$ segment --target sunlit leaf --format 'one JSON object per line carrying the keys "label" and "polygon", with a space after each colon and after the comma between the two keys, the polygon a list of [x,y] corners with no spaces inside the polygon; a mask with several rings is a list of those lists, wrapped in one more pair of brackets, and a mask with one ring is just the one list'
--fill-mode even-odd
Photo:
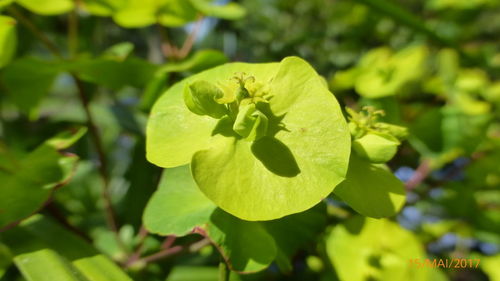
{"label": "sunlit leaf", "polygon": [[97,252],[91,245],[84,241],[79,237],[69,232],[54,222],[42,216],[38,215],[22,223],[21,226],[2,234],[2,239],[6,240],[14,255],[14,262],[24,277],[28,280],[53,281],[53,280],[98,281],[132,281],[119,267],[103,255]]}
{"label": "sunlit leaf", "polygon": [[133,86],[141,89],[153,76],[156,70],[156,66],[144,60],[138,58],[132,57],[122,61],[113,58],[101,57],[103,58],[83,59],[70,65],[69,68],[79,74],[79,76],[82,80],[108,87],[114,89],[119,89],[127,85]]}
{"label": "sunlit leaf", "polygon": [[[304,213],[292,215],[279,220],[264,222],[250,222],[241,220],[219,209],[199,190],[190,173],[188,165],[165,170],[159,189],[153,196],[146,208],[143,219],[145,226],[150,232],[162,235],[173,235],[182,236],[193,232],[201,234],[209,238],[225,258],[233,270],[243,272],[259,271],[265,268],[275,259],[285,271],[289,268],[290,258],[298,249],[306,244],[315,240],[316,236],[324,226],[325,220],[323,204]],[[308,225],[297,232],[295,227],[299,225]]]}
{"label": "sunlit leaf", "polygon": [[14,0],[20,5],[34,13],[44,15],[56,15],[66,13],[74,8],[74,2],[70,0],[43,0],[43,4],[38,0]]}
{"label": "sunlit leaf", "polygon": [[359,217],[355,217],[333,228],[327,239],[327,253],[340,279],[344,281],[382,280],[393,281],[401,280],[418,281],[428,281],[428,267],[419,268],[409,265],[409,259],[418,259],[423,261],[426,257],[423,247],[413,234],[388,220],[379,220]]}
{"label": "sunlit leaf", "polygon": [[223,5],[213,4],[211,0],[190,0],[194,7],[205,15],[225,19],[232,20],[236,20],[241,18],[245,16],[246,12],[244,8],[238,4],[234,3],[230,3]]}
{"label": "sunlit leaf", "polygon": [[14,55],[16,50],[17,44],[16,22],[13,18],[5,16],[0,16],[0,68],[8,64]]}
{"label": "sunlit leaf", "polygon": [[346,178],[333,192],[344,200],[350,206],[356,211],[363,215],[376,218],[387,217],[393,216],[398,212],[405,202],[405,193],[403,183],[397,178],[384,165],[380,165],[370,163],[366,160],[360,158],[354,154],[351,155],[348,172]]}
{"label": "sunlit leaf", "polygon": [[[324,86],[316,72],[305,62],[298,58],[290,57],[277,64],[249,64],[237,63],[229,64],[192,76],[169,89],[155,105],[149,120],[147,131],[147,155],[149,160],[158,166],[171,167],[189,163],[193,156],[192,167],[193,175],[198,185],[205,195],[226,211],[243,219],[250,220],[268,220],[303,211],[310,208],[326,197],[345,176],[350,148],[350,138],[345,121],[335,99]],[[270,86],[269,121],[268,136],[253,142],[238,138],[236,134],[226,136],[212,133],[218,120],[208,117],[196,115],[188,110],[182,99],[182,89],[188,84],[198,80],[217,82],[223,82],[239,72],[245,72],[255,77],[255,81],[271,81]]]}

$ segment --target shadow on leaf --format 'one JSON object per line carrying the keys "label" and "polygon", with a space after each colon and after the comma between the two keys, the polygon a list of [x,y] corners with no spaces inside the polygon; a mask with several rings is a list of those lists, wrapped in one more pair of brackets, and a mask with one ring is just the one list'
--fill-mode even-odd
{"label": "shadow on leaf", "polygon": [[296,161],[292,153],[288,147],[283,143],[276,138],[268,137],[264,137],[252,143],[251,149],[255,157],[262,162],[263,165],[270,171],[280,176],[287,177],[293,177],[299,174],[300,170]]}

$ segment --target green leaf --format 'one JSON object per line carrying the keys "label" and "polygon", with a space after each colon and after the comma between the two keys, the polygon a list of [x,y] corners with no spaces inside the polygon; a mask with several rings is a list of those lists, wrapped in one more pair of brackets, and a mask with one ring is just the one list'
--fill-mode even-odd
{"label": "green leaf", "polygon": [[74,63],[69,66],[69,69],[78,73],[80,78],[85,81],[108,87],[112,89],[119,89],[127,85],[139,88],[144,87],[153,76],[156,70],[156,66],[144,60],[138,58],[132,57],[122,61],[107,57],[101,57],[103,58],[83,59]]}
{"label": "green leaf", "polygon": [[[145,210],[143,220],[145,226],[150,232],[162,235],[171,235],[182,236],[193,232],[202,234],[210,239],[235,271],[244,272],[251,272],[264,269],[276,258],[281,265],[288,264],[291,256],[301,247],[307,243],[314,240],[317,234],[323,229],[325,222],[324,204],[316,207],[307,212],[289,216],[279,220],[264,222],[250,222],[241,220],[217,208],[197,187],[187,165],[165,170],[159,189],[152,197]],[[296,230],[296,225],[306,225],[300,231]]]}
{"label": "green leaf", "polygon": [[428,281],[428,267],[419,268],[409,265],[409,260],[418,259],[423,261],[426,257],[423,247],[415,236],[395,223],[385,219],[379,220],[359,217],[355,217],[333,228],[327,239],[327,253],[340,280],[347,281],[381,280],[394,281],[404,280],[415,281]]}
{"label": "green leaf", "polygon": [[228,58],[222,52],[215,50],[202,50],[195,53],[191,56],[184,60],[180,62],[176,62],[168,63],[158,69],[158,73],[182,72],[186,72],[195,73],[214,67],[227,62]]}
{"label": "green leaf", "polygon": [[[197,266],[187,266],[182,265],[178,266],[175,266],[165,281],[194,281],[192,280],[201,281],[218,281],[219,271],[217,267]],[[233,281],[237,281],[241,280],[237,274],[231,274],[229,280]]]}
{"label": "green leaf", "polygon": [[376,218],[387,217],[395,215],[405,203],[405,190],[402,182],[397,178],[383,165],[372,164],[365,160],[360,158],[354,154],[351,155],[348,172],[345,181],[340,184],[333,192],[341,198],[355,210],[363,215]]}
{"label": "green leaf", "polygon": [[278,220],[263,222],[263,224],[267,231],[275,240],[277,247],[277,252],[276,263],[284,273],[293,270],[291,260],[298,250],[308,244],[314,244],[317,240],[319,234],[323,231],[326,224],[326,208],[325,204],[319,204],[307,211],[285,217]]}
{"label": "green leaf", "polygon": [[11,100],[18,106],[20,110],[29,115],[33,115],[35,110],[43,99],[48,93],[54,81],[61,69],[61,64],[57,62],[50,62],[34,58],[26,57],[15,61],[10,64],[3,70],[1,79]]}
{"label": "green leaf", "polygon": [[162,235],[173,235],[182,236],[191,232],[195,227],[203,225],[208,222],[211,214],[216,208],[215,204],[208,200],[198,188],[193,180],[188,166],[182,166],[165,170],[158,189],[150,200],[145,210],[143,220],[146,227],[150,232]]}
{"label": "green leaf", "polygon": [[74,9],[74,5],[73,1],[69,0],[43,0],[43,4],[38,0],[16,0],[17,3],[27,9],[34,13],[48,16],[53,15],[63,14],[68,12]]}
{"label": "green leaf", "polygon": [[1,10],[5,7],[9,5],[15,1],[13,0],[0,0],[0,10]]}
{"label": "green leaf", "polygon": [[[473,153],[486,133],[487,125],[492,118],[491,114],[475,115],[466,115],[458,108],[450,105],[439,108],[426,108],[412,123],[410,129],[409,141],[419,152],[427,157],[438,159],[447,155],[454,155],[456,157],[464,153]],[[434,124],[434,126],[429,126],[429,124]]]}
{"label": "green leaf", "polygon": [[0,68],[8,64],[11,60],[15,53],[17,45],[16,20],[12,18],[7,16],[0,16]]}
{"label": "green leaf", "polygon": [[372,50],[360,61],[360,72],[355,83],[355,89],[361,95],[368,98],[379,98],[398,94],[406,84],[414,81],[421,77],[424,71],[424,65],[428,50],[423,46],[410,46],[393,55],[387,48],[380,48]]}
{"label": "green leaf", "polygon": [[237,20],[242,18],[246,15],[246,11],[241,5],[234,3],[230,3],[223,5],[212,4],[213,1],[209,0],[190,0],[190,1],[194,7],[205,15],[229,20]]}
{"label": "green leaf", "polygon": [[158,18],[160,23],[165,26],[170,27],[179,27],[184,25],[197,19],[198,14],[196,10],[190,1],[182,0],[165,0],[163,5],[160,9],[159,17]]}
{"label": "green leaf", "polygon": [[23,276],[29,280],[51,281],[55,280],[110,281],[130,281],[132,280],[115,264],[103,255],[99,253],[79,237],[69,232],[54,222],[42,216],[38,215],[23,222],[21,226],[8,231],[2,234],[2,240],[6,241],[14,255],[14,262],[21,272]]}
{"label": "green leaf", "polygon": [[125,4],[127,0],[83,0],[82,3],[85,10],[94,15],[103,16],[110,16],[121,7]]}
{"label": "green leaf", "polygon": [[136,28],[145,27],[157,23],[161,24],[168,27],[179,27],[191,22],[195,21],[200,13],[208,16],[212,16],[232,20],[241,18],[245,15],[245,11],[239,4],[231,3],[224,5],[217,5],[211,4],[212,0],[189,0],[104,0],[100,1],[94,0],[85,0],[84,3],[86,9],[91,13],[103,16],[112,16],[116,23],[127,28]]}
{"label": "green leaf", "polygon": [[222,253],[232,270],[246,273],[259,271],[267,267],[274,259],[277,253],[276,245],[272,236],[268,234],[262,225],[258,223],[241,220],[219,209],[215,209],[210,218],[210,223],[207,228],[206,232],[212,241],[222,249]]}
{"label": "green leaf", "polygon": [[8,269],[12,263],[12,255],[8,247],[0,242],[0,280],[4,275],[5,273]]}
{"label": "green leaf", "polygon": [[133,43],[129,42],[121,42],[110,47],[103,52],[102,56],[107,58],[111,58],[119,61],[123,61],[129,57],[133,52],[135,47]]}
{"label": "green leaf", "polygon": [[160,23],[165,26],[174,27],[181,26],[192,21],[196,20],[197,12],[188,0],[164,0],[160,1],[154,0],[127,0],[113,15],[113,19],[120,25],[127,28],[135,28],[148,26],[155,23]]}
{"label": "green leaf", "polygon": [[75,155],[63,155],[58,152],[58,149],[66,148],[79,138],[85,131],[82,129],[77,131],[72,135],[58,135],[56,138],[48,140],[33,151],[20,159],[16,159],[5,147],[0,147],[0,180],[3,184],[0,187],[0,229],[27,217],[41,208],[50,197],[55,188],[68,181],[75,167],[77,158]]}
{"label": "green leaf", "polygon": [[66,149],[67,148],[71,146],[81,138],[87,132],[87,128],[85,127],[78,127],[80,128],[75,128],[71,130],[65,131],[61,133],[60,133],[46,141],[46,144],[58,150]]}
{"label": "green leaf", "polygon": [[164,235],[184,235],[190,232],[196,232],[208,237],[217,247],[233,270],[243,272],[250,272],[262,270],[270,264],[276,255],[276,247],[273,239],[259,223],[242,221],[220,210],[200,192],[190,174],[188,165],[166,170],[159,189],[153,196],[145,210],[144,221],[146,228],[153,233]]}
{"label": "green leaf", "polygon": [[124,5],[120,6],[118,11],[113,14],[113,18],[116,23],[124,27],[128,28],[132,28],[143,27],[156,23],[157,19],[155,15],[156,15],[158,7],[158,1],[154,0],[127,0]]}
{"label": "green leaf", "polygon": [[481,269],[487,274],[491,281],[500,281],[500,255],[498,254],[494,256],[482,257],[481,258]]}
{"label": "green leaf", "polygon": [[[249,220],[270,220],[306,210],[317,204],[331,192],[335,186],[345,178],[350,150],[350,136],[338,104],[333,96],[324,86],[316,72],[304,61],[295,57],[289,57],[282,61],[271,83],[269,92],[271,96],[268,113],[269,123],[268,136],[252,143],[234,136],[228,136],[217,134],[211,138],[210,146],[195,153],[192,162],[192,172],[196,182],[204,194],[224,210],[242,219]],[[239,71],[254,74],[242,67]]]}

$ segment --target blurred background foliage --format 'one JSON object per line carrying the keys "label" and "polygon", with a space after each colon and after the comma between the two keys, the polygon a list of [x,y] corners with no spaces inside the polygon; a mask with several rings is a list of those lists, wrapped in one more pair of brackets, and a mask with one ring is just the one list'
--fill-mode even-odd
{"label": "blurred background foliage", "polygon": [[[0,0],[0,228],[5,227],[41,208],[44,216],[33,217],[2,235],[0,241],[0,280],[50,280],[50,268],[60,269],[60,277],[73,265],[90,280],[101,280],[91,266],[101,257],[116,281],[128,274],[134,280],[216,280],[219,257],[215,248],[204,244],[194,250],[185,246],[182,254],[163,259],[139,259],[135,253],[148,257],[174,242],[146,232],[140,227],[143,210],[158,184],[161,170],[147,162],[144,155],[144,130],[149,110],[160,94],[172,84],[189,75],[229,61],[270,62],[294,55],[304,58],[323,76],[341,104],[358,110],[369,105],[385,111],[382,121],[408,126],[410,133],[409,139],[389,165],[399,179],[407,183],[406,204],[397,216],[383,220],[363,219],[334,195],[321,204],[327,210],[318,222],[322,227],[304,235],[299,250],[294,244],[290,264],[273,264],[261,273],[230,277],[237,280],[500,280],[500,35],[500,1],[496,0],[243,0],[239,2],[194,0],[137,1],[133,0],[49,0]],[[419,258],[481,258],[479,267],[460,269],[417,269],[409,266],[409,260]],[[20,200],[25,203],[13,217],[2,216],[1,209]],[[176,239],[177,246],[191,245],[200,239],[197,234]],[[39,268],[47,270],[47,279],[31,279]],[[27,257],[48,262],[32,265],[22,259]],[[20,187],[32,184],[44,187],[25,191]],[[55,243],[56,239],[79,242]],[[97,250],[91,249],[82,239],[92,244]],[[125,269],[108,262],[108,257]]]}

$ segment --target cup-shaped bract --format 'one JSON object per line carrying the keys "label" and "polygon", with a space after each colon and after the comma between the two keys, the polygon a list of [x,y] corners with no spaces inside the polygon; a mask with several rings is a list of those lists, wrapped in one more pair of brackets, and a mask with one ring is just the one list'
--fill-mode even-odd
{"label": "cup-shaped bract", "polygon": [[264,114],[257,109],[256,108],[254,103],[241,106],[235,121],[233,125],[233,129],[237,134],[246,139],[252,141],[259,139],[267,134],[268,126],[268,119],[265,114]]}
{"label": "cup-shaped bract", "polygon": [[[309,209],[326,197],[345,177],[348,165],[351,140],[348,128],[337,101],[321,81],[320,77],[308,63],[298,57],[289,57],[278,63],[255,64],[241,63],[230,63],[196,74],[177,83],[164,93],[153,107],[147,127],[147,159],[160,167],[174,167],[190,163],[193,177],[201,191],[219,207],[231,214],[245,220],[271,220]],[[242,72],[261,86],[257,88],[266,90],[259,94],[251,89],[251,104],[257,105],[252,117],[267,119],[267,129],[252,140],[242,136],[234,130],[237,114],[245,110],[246,103],[239,99],[225,106],[233,113],[219,119],[193,113],[185,104],[182,93],[185,87],[199,81],[206,81],[214,85],[226,85]]]}
{"label": "cup-shaped bract", "polygon": [[393,158],[397,151],[397,149],[400,143],[396,138],[388,134],[370,132],[362,137],[353,141],[353,148],[356,153],[360,156],[368,160],[373,163],[384,163],[388,161]]}

